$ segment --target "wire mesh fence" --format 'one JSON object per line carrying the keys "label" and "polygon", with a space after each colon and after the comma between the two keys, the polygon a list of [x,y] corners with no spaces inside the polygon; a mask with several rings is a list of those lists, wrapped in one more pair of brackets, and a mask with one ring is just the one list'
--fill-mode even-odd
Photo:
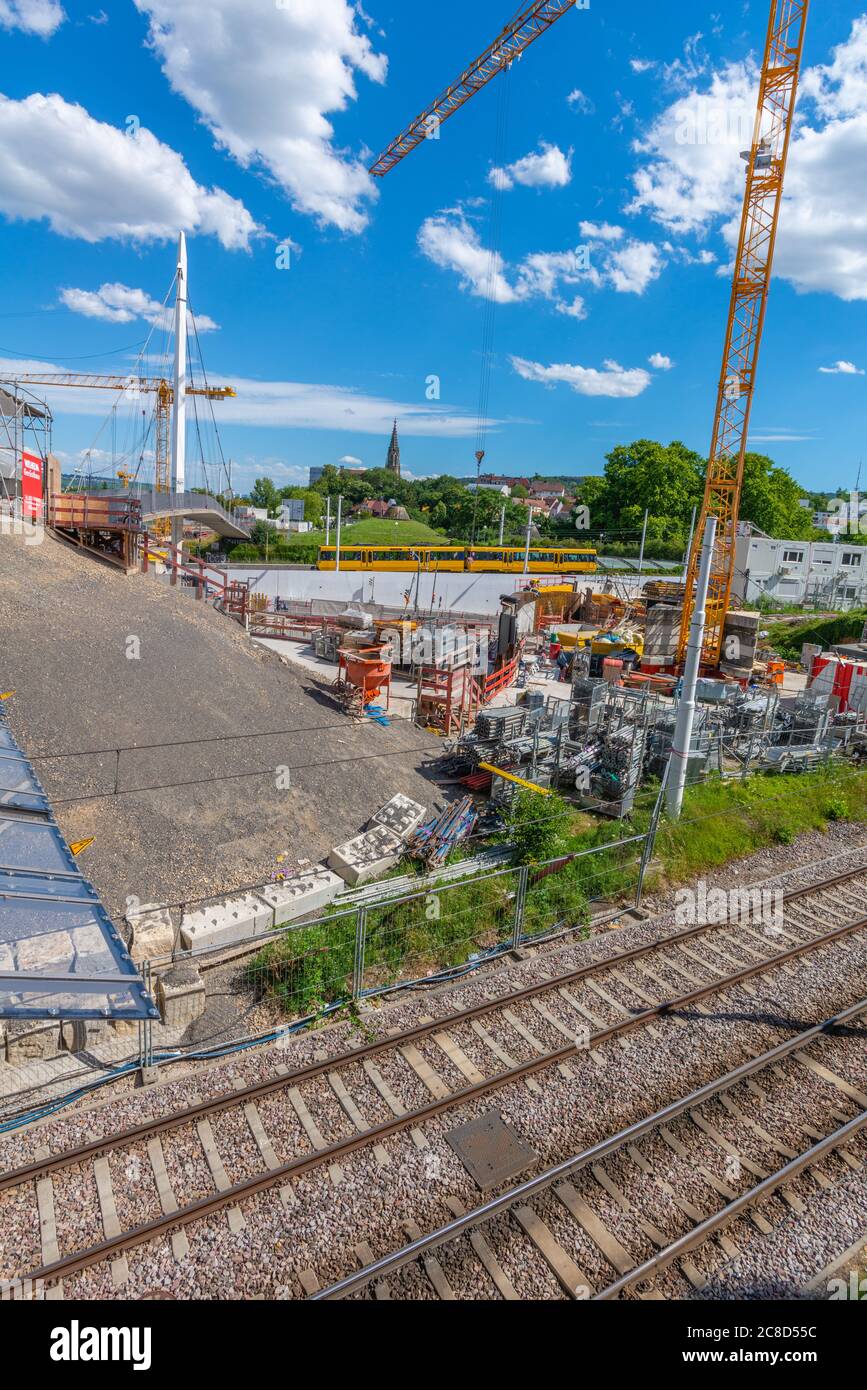
{"label": "wire mesh fence", "polygon": [[244,963],[241,984],[250,991],[255,999],[267,1002],[279,1017],[290,1019],[318,1013],[330,1005],[352,998],[356,992],[356,963],[358,947],[359,910],[350,910],[276,932]]}
{"label": "wire mesh fence", "polygon": [[521,871],[507,868],[454,884],[431,887],[427,892],[366,908],[360,940],[363,955],[358,976],[363,993],[373,993],[404,980],[423,978],[452,970],[490,954],[512,942]]}

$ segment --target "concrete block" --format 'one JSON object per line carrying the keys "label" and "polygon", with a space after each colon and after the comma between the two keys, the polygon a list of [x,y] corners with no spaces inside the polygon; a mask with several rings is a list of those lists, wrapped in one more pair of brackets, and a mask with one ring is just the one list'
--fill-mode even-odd
{"label": "concrete block", "polygon": [[75,954],[74,969],[77,974],[96,974],[102,971],[114,972],[116,968],[115,962],[101,929],[96,924],[75,929],[71,934]]}
{"label": "concrete block", "polygon": [[62,1021],[60,1025],[61,1043],[64,1049],[71,1052],[79,1052],[87,1050],[97,1044],[107,1041],[111,1035],[107,1021],[83,1019]]}
{"label": "concrete block", "polygon": [[328,858],[329,865],[352,887],[378,877],[399,862],[404,850],[403,840],[385,826],[377,825],[346,843],[333,849]]}
{"label": "concrete block", "polygon": [[74,958],[74,949],[69,933],[60,931],[20,939],[16,946],[17,962],[17,969],[23,972],[66,973],[72,970]]}
{"label": "concrete block", "polygon": [[130,952],[133,960],[137,963],[147,960],[171,955],[175,945],[175,927],[168,909],[152,904],[143,904],[139,913],[128,915],[126,919],[131,929]]}
{"label": "concrete block", "polygon": [[57,1021],[48,1022],[40,1020],[21,1020],[7,1023],[6,1052],[6,1061],[14,1066],[36,1059],[42,1060],[54,1058],[58,1055],[60,1040],[60,1027]]}
{"label": "concrete block", "polygon": [[177,963],[158,978],[156,989],[157,1001],[164,1026],[175,1028],[186,1028],[204,1012],[206,1005],[206,994],[205,985],[197,969],[188,960]]}
{"label": "concrete block", "polygon": [[276,927],[322,909],[328,905],[345,887],[343,879],[328,869],[321,868],[258,891],[258,895],[273,911],[272,925]]}
{"label": "concrete block", "polygon": [[119,1037],[130,1037],[136,1035],[138,1028],[138,1022],[130,1019],[114,1019],[108,1021],[108,1027],[113,1035]]}
{"label": "concrete block", "polygon": [[371,825],[383,825],[396,835],[404,839],[420,824],[425,814],[426,808],[403,794],[399,793],[394,796],[373,816]]}
{"label": "concrete block", "polygon": [[183,947],[188,950],[199,950],[241,942],[267,930],[272,923],[272,909],[252,894],[245,894],[183,915],[181,926],[181,939]]}

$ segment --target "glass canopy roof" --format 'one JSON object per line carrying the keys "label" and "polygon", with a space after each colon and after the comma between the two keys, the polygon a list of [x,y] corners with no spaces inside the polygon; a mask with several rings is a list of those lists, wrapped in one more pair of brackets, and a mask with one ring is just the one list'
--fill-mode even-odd
{"label": "glass canopy roof", "polygon": [[128,952],[92,885],[82,874],[61,833],[39,778],[0,716],[0,1018],[16,1020],[48,1018],[153,1019],[159,1015]]}

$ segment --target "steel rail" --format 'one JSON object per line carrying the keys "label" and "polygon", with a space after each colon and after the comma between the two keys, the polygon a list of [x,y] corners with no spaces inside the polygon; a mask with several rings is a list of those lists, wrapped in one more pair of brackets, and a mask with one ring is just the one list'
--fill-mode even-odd
{"label": "steel rail", "polygon": [[[701,935],[732,926],[740,917],[721,923],[707,923],[691,926],[651,943],[645,943],[512,992],[497,999],[484,1002],[357,1047],[344,1054],[316,1062],[237,1091],[228,1092],[158,1118],[0,1174],[0,1192],[126,1146],[175,1129],[245,1103],[254,1102],[325,1073],[363,1061],[412,1042],[573,983],[591,974],[614,968]],[[796,888],[783,895],[784,904],[821,891],[867,872],[866,866],[842,872],[817,884]],[[768,968],[780,956],[770,956],[758,970]],[[676,1000],[657,1007],[674,1007],[683,1000]],[[714,988],[725,988],[724,979]],[[643,1018],[649,1011],[642,1011],[636,1017]],[[806,946],[823,939],[813,938]]]}
{"label": "steel rail", "polygon": [[[166,1216],[153,1219],[77,1253],[31,1271],[27,1277],[47,1281],[63,1278],[162,1234],[185,1225],[309,1171],[333,1163],[358,1150],[387,1138],[586,1052],[604,1042],[644,1025],[649,1020],[677,1011],[709,995],[723,992],[737,983],[867,927],[867,916],[821,937],[799,945],[730,976],[642,1010],[589,1036],[586,1042],[578,1041],[531,1059],[483,1081],[457,1090],[449,1095],[325,1147],[297,1157],[284,1164],[198,1200]],[[243,1103],[244,1092],[237,1092],[234,1104]],[[321,1069],[335,1069],[333,1061]],[[288,1075],[280,1079],[287,1085]]]}
{"label": "steel rail", "polygon": [[866,997],[841,1012],[731,1070],[722,1076],[599,1142],[564,1160],[437,1229],[415,1240],[310,1296],[310,1302],[342,1298],[377,1280],[435,1248],[450,1242],[467,1231],[507,1211],[518,1202],[525,1202],[562,1179],[591,1164],[599,1162],[626,1144],[639,1140],[658,1127],[738,1084],[742,1081],[867,1012]]}
{"label": "steel rail", "polygon": [[790,1161],[777,1171],[700,1223],[657,1254],[593,1296],[593,1301],[615,1300],[625,1289],[661,1271],[678,1258],[702,1243],[708,1237],[721,1229],[748,1207],[754,1205],[829,1152],[843,1144],[867,1125],[867,1110],[861,1113]]}

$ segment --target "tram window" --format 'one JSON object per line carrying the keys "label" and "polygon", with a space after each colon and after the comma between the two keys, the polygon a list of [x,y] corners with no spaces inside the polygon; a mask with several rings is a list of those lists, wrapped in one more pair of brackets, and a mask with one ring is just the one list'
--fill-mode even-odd
{"label": "tram window", "polygon": [[320,551],[320,561],[323,563],[335,563],[336,553],[334,549],[330,549],[322,548]]}

